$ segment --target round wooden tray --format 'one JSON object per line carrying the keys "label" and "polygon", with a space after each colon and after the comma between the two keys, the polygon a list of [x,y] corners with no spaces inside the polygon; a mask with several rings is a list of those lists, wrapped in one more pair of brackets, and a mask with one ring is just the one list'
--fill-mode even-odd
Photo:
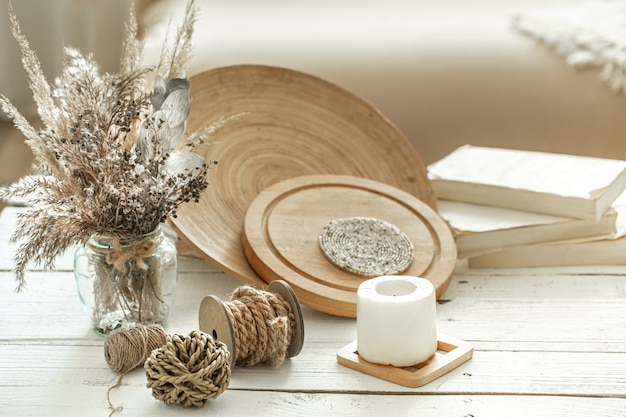
{"label": "round wooden tray", "polygon": [[246,260],[241,247],[241,234],[246,210],[259,192],[282,180],[303,175],[320,174],[339,174],[370,178],[400,188],[435,207],[436,199],[420,156],[404,135],[369,103],[333,84],[316,77],[292,70],[265,66],[244,65],[220,68],[201,73],[191,78],[192,111],[188,119],[187,131],[192,132],[224,117],[243,112],[250,114],[228,123],[215,134],[213,144],[195,149],[202,156],[220,161],[209,173],[209,186],[204,192],[198,204],[183,205],[172,222],[182,240],[209,261],[225,272],[246,283],[262,283]]}
{"label": "round wooden tray", "polygon": [[415,197],[394,187],[372,180],[349,176],[331,175],[315,175],[292,178],[276,184],[260,193],[251,204],[246,215],[242,240],[245,254],[252,267],[266,283],[280,278],[289,283],[302,303],[318,310],[339,316],[356,317],[356,292],[359,286],[366,278],[344,271],[327,260],[319,246],[319,236],[324,226],[336,218],[357,216],[374,217],[396,225],[408,236],[414,247],[414,258],[408,269],[403,274],[423,277],[432,282],[438,298],[447,288],[456,263],[456,246],[450,229],[434,210]]}

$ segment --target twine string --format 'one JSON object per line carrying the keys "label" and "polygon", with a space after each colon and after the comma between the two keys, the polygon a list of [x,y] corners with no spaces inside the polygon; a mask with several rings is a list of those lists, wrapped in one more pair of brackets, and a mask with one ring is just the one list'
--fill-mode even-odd
{"label": "twine string", "polygon": [[111,412],[108,417],[123,410],[122,406],[115,407],[112,403],[110,397],[111,391],[121,385],[123,378],[127,373],[143,364],[151,351],[158,348],[166,343],[167,336],[163,328],[159,325],[141,325],[127,331],[118,331],[111,334],[104,340],[104,355],[107,363],[111,369],[120,374],[116,383],[107,390],[107,399]]}
{"label": "twine string", "polygon": [[151,256],[156,252],[157,244],[152,238],[148,237],[130,245],[126,245],[122,246],[118,237],[113,237],[111,241],[111,248],[106,255],[106,262],[121,271],[128,260],[134,259],[137,267],[143,270],[148,270],[148,265],[143,260]]}
{"label": "twine string", "polygon": [[143,364],[151,351],[160,347],[165,344],[167,335],[163,328],[159,325],[143,325],[132,328],[128,331],[122,331],[114,332],[105,339],[104,346],[104,353],[107,363],[111,369],[120,374],[125,374]]}

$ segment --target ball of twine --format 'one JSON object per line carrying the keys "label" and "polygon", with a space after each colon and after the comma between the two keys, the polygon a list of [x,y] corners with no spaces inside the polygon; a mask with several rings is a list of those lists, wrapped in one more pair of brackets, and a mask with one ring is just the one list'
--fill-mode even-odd
{"label": "ball of twine", "polygon": [[107,400],[111,411],[110,417],[116,413],[122,411],[123,407],[119,406],[115,407],[110,399],[112,390],[120,386],[123,378],[127,373],[143,364],[153,350],[158,348],[166,343],[167,337],[164,329],[159,325],[139,325],[129,330],[120,330],[108,335],[104,342],[104,355],[107,363],[111,369],[120,374],[116,383],[107,390]]}
{"label": "ball of twine", "polygon": [[165,344],[167,335],[164,329],[159,325],[140,325],[129,330],[123,331],[118,331],[108,336],[104,342],[104,353],[106,361],[110,368],[120,374],[125,374],[143,364],[153,350],[158,348]]}
{"label": "ball of twine", "polygon": [[144,367],[148,379],[147,387],[152,389],[153,397],[168,404],[179,404],[185,407],[193,406],[202,407],[208,399],[215,398],[221,394],[229,385],[231,372],[229,361],[230,353],[224,343],[215,341],[211,336],[195,329],[186,336],[176,334],[168,335],[166,343],[161,347],[153,351],[145,362]]}

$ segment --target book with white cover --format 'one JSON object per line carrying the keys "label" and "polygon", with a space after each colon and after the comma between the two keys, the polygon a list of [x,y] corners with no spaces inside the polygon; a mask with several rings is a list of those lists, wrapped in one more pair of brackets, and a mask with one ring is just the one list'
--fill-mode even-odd
{"label": "book with white cover", "polygon": [[607,238],[574,238],[563,241],[511,246],[498,251],[474,255],[468,259],[468,267],[473,268],[509,268],[596,265],[626,265],[626,193],[622,193],[611,209],[617,213],[616,232]]}
{"label": "book with white cover", "polygon": [[558,242],[518,246],[514,246],[498,251],[476,256],[468,259],[469,268],[518,268],[541,267],[600,265],[626,265],[626,236],[614,239],[607,239],[584,241]]}
{"label": "book with white cover", "polygon": [[617,233],[617,212],[612,208],[598,221],[554,216],[508,209],[447,200],[438,200],[438,210],[440,215],[449,225],[455,236],[459,258],[466,258],[474,255],[502,249],[509,246],[522,245],[558,241],[575,238],[608,237]]}
{"label": "book with white cover", "polygon": [[556,216],[580,218],[599,221],[614,201],[626,188],[626,161],[570,155],[464,145],[440,160],[428,166],[428,174],[438,198],[547,214]]}

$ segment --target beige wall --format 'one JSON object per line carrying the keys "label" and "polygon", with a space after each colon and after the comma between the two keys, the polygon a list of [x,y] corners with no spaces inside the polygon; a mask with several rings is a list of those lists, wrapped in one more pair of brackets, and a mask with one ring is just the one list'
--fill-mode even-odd
{"label": "beige wall", "polygon": [[[118,70],[119,54],[124,36],[124,23],[131,3],[127,0],[15,0],[13,4],[23,32],[27,37],[32,48],[36,51],[44,71],[50,82],[60,73],[62,62],[62,47],[73,46],[86,53],[92,53],[103,71],[113,72]],[[3,9],[0,18],[0,74],[0,92],[8,97],[20,110],[29,115],[33,113],[33,105],[24,70],[21,65],[19,48],[10,31],[8,15]]]}
{"label": "beige wall", "polygon": [[[411,140],[427,163],[438,159],[456,147],[466,143],[621,158],[626,160],[626,99],[612,93],[595,72],[577,72],[567,67],[563,59],[545,47],[511,29],[512,13],[558,4],[569,0],[445,0],[430,2],[419,0],[341,0],[290,1],[278,0],[198,0],[201,11],[195,36],[195,53],[191,68],[192,73],[221,66],[248,63],[284,66],[313,74],[334,82],[372,102]],[[144,16],[148,22],[159,21],[159,25],[148,32],[148,50],[157,50],[166,18],[171,13],[181,13],[185,4],[179,0],[160,0]]]}

